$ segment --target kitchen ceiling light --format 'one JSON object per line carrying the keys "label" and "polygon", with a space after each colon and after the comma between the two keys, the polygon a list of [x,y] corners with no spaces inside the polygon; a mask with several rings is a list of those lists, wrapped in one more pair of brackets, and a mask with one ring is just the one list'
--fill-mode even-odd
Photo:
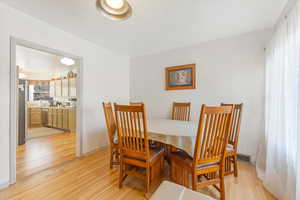
{"label": "kitchen ceiling light", "polygon": [[128,2],[125,0],[97,0],[96,3],[96,5],[101,14],[110,19],[120,21],[127,19],[132,15],[132,9]]}
{"label": "kitchen ceiling light", "polygon": [[75,61],[74,60],[70,58],[65,57],[61,59],[60,62],[65,65],[70,66],[75,64]]}

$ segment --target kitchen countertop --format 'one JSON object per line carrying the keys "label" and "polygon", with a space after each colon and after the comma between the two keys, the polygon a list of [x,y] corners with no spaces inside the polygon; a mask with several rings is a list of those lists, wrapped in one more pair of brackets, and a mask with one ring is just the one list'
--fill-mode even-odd
{"label": "kitchen countertop", "polygon": [[47,109],[52,109],[50,108],[55,109],[76,109],[76,107],[28,107],[30,110],[30,108],[34,108]]}

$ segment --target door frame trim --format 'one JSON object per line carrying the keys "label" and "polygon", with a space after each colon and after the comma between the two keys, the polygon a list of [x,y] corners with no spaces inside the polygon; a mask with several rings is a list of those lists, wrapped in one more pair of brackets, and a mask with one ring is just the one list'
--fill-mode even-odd
{"label": "door frame trim", "polygon": [[73,55],[60,50],[54,49],[37,44],[33,42],[27,41],[11,36],[10,39],[10,120],[9,129],[10,137],[9,146],[10,144],[9,153],[9,157],[10,161],[9,166],[10,171],[9,176],[9,184],[16,184],[16,155],[17,141],[18,119],[18,84],[17,82],[18,78],[16,62],[16,46],[21,46],[37,50],[46,52],[60,56],[63,56],[75,59],[79,61],[78,73],[76,87],[77,98],[76,113],[76,156],[80,158],[83,154],[83,100],[82,92],[83,84],[83,79],[82,81],[83,73],[83,58],[79,56]]}

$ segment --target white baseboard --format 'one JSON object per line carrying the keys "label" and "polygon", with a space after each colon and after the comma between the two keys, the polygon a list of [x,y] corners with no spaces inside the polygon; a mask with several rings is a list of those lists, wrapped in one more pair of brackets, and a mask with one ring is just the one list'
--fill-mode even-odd
{"label": "white baseboard", "polygon": [[102,146],[90,151],[86,152],[83,153],[83,156],[87,156],[98,151],[100,151],[105,149],[109,146],[107,145],[103,146]]}
{"label": "white baseboard", "polygon": [[0,190],[6,188],[10,185],[9,182],[8,180],[8,182],[0,183]]}

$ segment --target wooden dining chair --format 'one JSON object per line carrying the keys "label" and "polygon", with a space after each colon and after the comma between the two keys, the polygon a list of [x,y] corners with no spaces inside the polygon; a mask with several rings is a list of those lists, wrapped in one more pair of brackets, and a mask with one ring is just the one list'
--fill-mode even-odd
{"label": "wooden dining chair", "polygon": [[172,120],[173,120],[189,121],[190,119],[190,113],[191,107],[191,103],[185,103],[173,102],[172,111]]}
{"label": "wooden dining chair", "polygon": [[[150,146],[152,147],[157,146],[158,147],[162,147],[162,144],[158,142],[154,141],[150,141]],[[144,105],[145,108],[145,104],[142,102],[129,102],[129,105],[134,106],[139,106]]]}
{"label": "wooden dining chair", "polygon": [[[201,112],[195,145],[193,158],[183,152],[173,152],[170,154],[171,166],[171,177],[174,182],[188,187],[190,186],[190,174],[192,177],[192,189],[196,191],[200,188],[207,186],[212,185],[220,191],[221,200],[225,200],[224,170],[225,151],[229,135],[228,130],[231,124],[232,110],[232,106],[208,107],[203,104]],[[219,184],[219,187],[216,185]]]}
{"label": "wooden dining chair", "polygon": [[119,147],[116,135],[116,125],[113,112],[111,103],[104,103],[103,101],[103,107],[106,123],[107,131],[109,139],[110,145],[110,168],[114,167],[112,166],[115,165],[119,165],[120,161],[119,156]]}
{"label": "wooden dining chair", "polygon": [[236,178],[238,176],[237,155],[238,141],[240,133],[240,129],[241,119],[242,113],[243,103],[239,104],[227,104],[221,103],[221,106],[232,106],[233,108],[232,122],[231,125],[229,132],[229,139],[226,151],[225,168],[225,175],[229,175],[233,173]]}
{"label": "wooden dining chair", "polygon": [[163,161],[164,161],[162,148],[149,148],[149,143],[147,129],[147,125],[146,116],[144,108],[144,104],[137,106],[120,105],[114,104],[115,112],[120,149],[120,170],[119,187],[122,187],[122,184],[125,178],[129,175],[144,179],[146,182],[146,192],[149,192],[150,185],[153,181],[157,173],[161,175],[163,168]]}

